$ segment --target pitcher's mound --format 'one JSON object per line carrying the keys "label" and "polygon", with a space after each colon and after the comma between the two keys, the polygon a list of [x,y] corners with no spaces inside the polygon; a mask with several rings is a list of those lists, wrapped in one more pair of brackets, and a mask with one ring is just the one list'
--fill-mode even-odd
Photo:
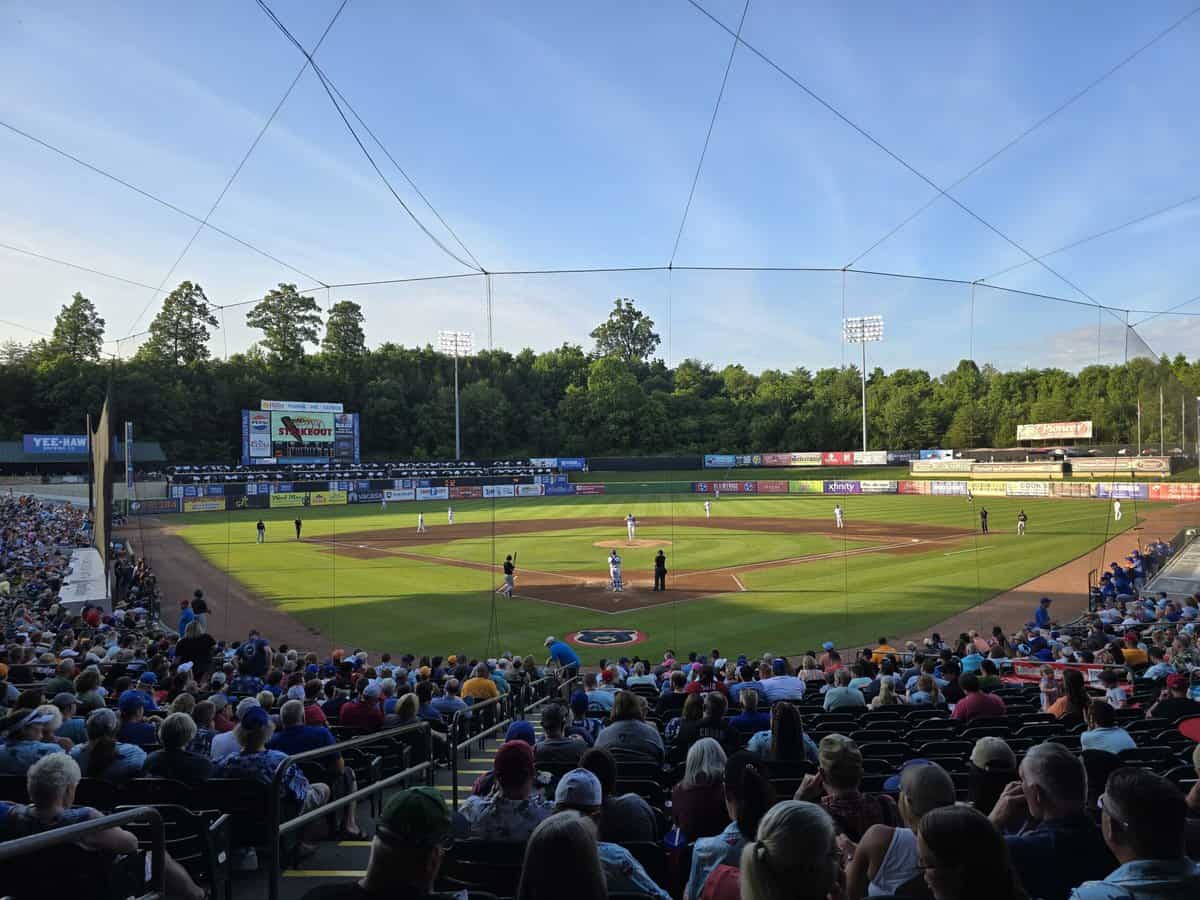
{"label": "pitcher's mound", "polygon": [[631,541],[627,540],[604,540],[593,542],[594,547],[607,549],[642,548],[670,547],[673,541],[667,540],[635,539]]}

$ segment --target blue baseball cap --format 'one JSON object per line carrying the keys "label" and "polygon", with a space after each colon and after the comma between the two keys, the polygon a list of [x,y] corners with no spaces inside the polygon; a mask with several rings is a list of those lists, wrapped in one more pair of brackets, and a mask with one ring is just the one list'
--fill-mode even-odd
{"label": "blue baseball cap", "polygon": [[506,732],[505,742],[517,740],[523,741],[531,746],[537,743],[533,726],[529,721],[523,720],[517,720],[512,723]]}
{"label": "blue baseball cap", "polygon": [[831,651],[835,649],[835,644],[831,641],[827,641],[822,644],[823,649],[827,651]]}
{"label": "blue baseball cap", "polygon": [[573,711],[576,712],[582,711],[586,713],[589,703],[587,695],[583,690],[577,690],[571,695],[570,704]]}
{"label": "blue baseball cap", "polygon": [[143,672],[139,678],[139,683],[157,684],[158,680],[156,675],[152,672]]}
{"label": "blue baseball cap", "polygon": [[146,705],[146,698],[141,692],[131,689],[123,692],[118,699],[118,708],[123,713],[131,713],[139,709],[144,709]]}
{"label": "blue baseball cap", "polygon": [[901,782],[903,774],[907,769],[920,766],[934,765],[933,761],[923,758],[914,758],[904,763],[898,771],[883,782],[883,791],[890,793],[898,792],[901,788]]}
{"label": "blue baseball cap", "polygon": [[249,707],[242,716],[239,722],[240,727],[246,730],[257,730],[267,727],[270,723],[270,717],[266,710],[259,706]]}

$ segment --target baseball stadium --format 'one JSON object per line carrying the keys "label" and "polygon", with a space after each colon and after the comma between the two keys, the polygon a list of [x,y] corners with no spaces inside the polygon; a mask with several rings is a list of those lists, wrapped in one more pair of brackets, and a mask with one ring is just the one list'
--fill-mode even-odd
{"label": "baseball stadium", "polygon": [[1176,6],[908,9],[902,22],[864,10],[690,0],[646,7],[280,4],[257,2],[188,9],[17,6],[0,12],[0,71],[18,91],[0,118],[0,156],[8,173],[0,252],[0,626],[0,899],[368,900],[391,897],[473,900],[1172,900],[1200,892],[1200,296],[1200,233],[1187,88],[1200,74],[1200,10]]}

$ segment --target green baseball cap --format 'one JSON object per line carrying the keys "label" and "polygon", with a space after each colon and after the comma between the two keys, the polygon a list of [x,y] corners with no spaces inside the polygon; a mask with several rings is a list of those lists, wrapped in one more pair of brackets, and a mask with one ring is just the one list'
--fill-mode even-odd
{"label": "green baseball cap", "polygon": [[447,847],[453,841],[452,822],[450,809],[439,791],[434,787],[422,786],[404,790],[393,796],[386,804],[377,825],[377,835],[386,843],[402,847],[417,848]]}

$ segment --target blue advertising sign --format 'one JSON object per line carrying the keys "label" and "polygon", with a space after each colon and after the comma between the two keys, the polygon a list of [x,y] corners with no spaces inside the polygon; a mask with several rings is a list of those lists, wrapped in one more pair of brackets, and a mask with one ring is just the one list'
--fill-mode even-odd
{"label": "blue advertising sign", "polygon": [[23,452],[29,455],[73,455],[86,456],[88,452],[88,439],[86,434],[66,435],[27,434],[22,436]]}
{"label": "blue advertising sign", "polygon": [[862,493],[862,486],[860,481],[838,480],[824,481],[823,486],[823,493],[828,494],[858,494]]}
{"label": "blue advertising sign", "polygon": [[586,458],[557,458],[558,466],[559,470],[564,472],[571,471],[582,471],[586,470]]}
{"label": "blue advertising sign", "polygon": [[704,468],[730,468],[736,465],[736,456],[727,454],[706,454],[704,457]]}
{"label": "blue advertising sign", "polygon": [[205,489],[207,496],[224,496],[224,484],[208,484]]}
{"label": "blue advertising sign", "polygon": [[562,496],[573,495],[575,492],[575,485],[568,483],[552,483],[544,485],[544,494],[547,496]]}
{"label": "blue advertising sign", "polygon": [[887,461],[889,465],[906,463],[923,458],[919,451],[887,451]]}
{"label": "blue advertising sign", "polygon": [[1149,486],[1144,483],[1106,482],[1095,483],[1095,495],[1100,498],[1124,500],[1128,499],[1139,500],[1147,500],[1149,496]]}
{"label": "blue advertising sign", "polygon": [[944,460],[953,459],[953,451],[944,449],[923,449],[919,451],[919,460]]}

